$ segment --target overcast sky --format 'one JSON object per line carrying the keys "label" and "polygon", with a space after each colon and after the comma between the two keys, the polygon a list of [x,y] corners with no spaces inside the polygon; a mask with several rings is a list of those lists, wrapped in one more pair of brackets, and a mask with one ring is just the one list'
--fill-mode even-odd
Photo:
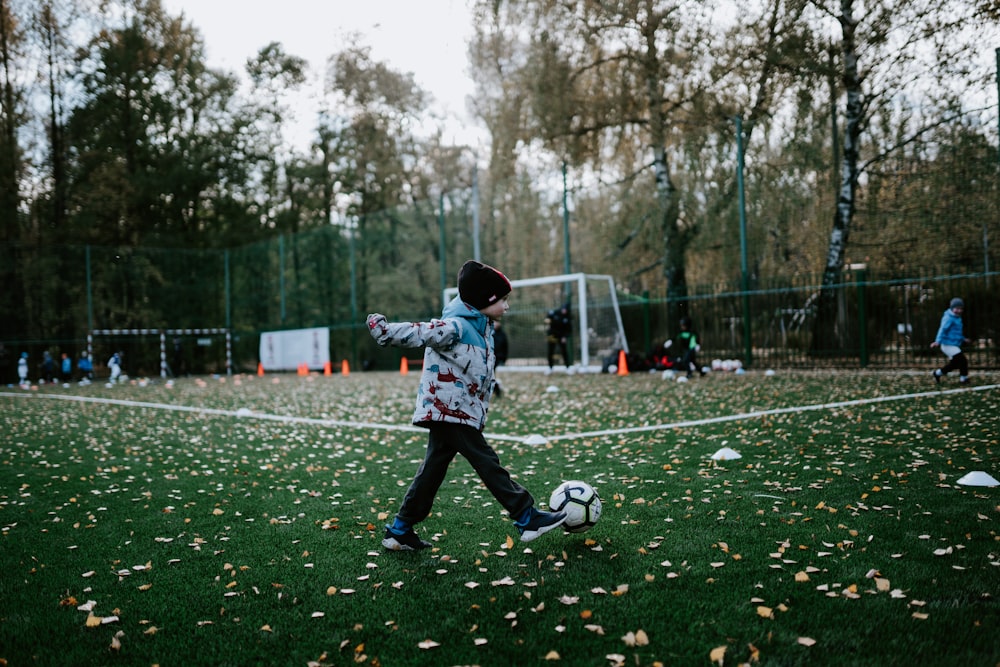
{"label": "overcast sky", "polygon": [[435,111],[452,119],[449,127],[454,136],[444,136],[449,143],[476,143],[480,132],[474,129],[466,114],[465,98],[474,92],[467,74],[467,43],[472,29],[466,0],[284,0],[265,2],[261,0],[163,0],[164,7],[173,15],[183,14],[200,32],[205,42],[208,62],[211,66],[242,73],[245,62],[269,42],[280,42],[288,54],[305,58],[311,65],[309,94],[296,105],[298,126],[288,138],[299,148],[305,149],[315,122],[315,106],[311,106],[321,89],[322,75],[327,57],[340,49],[346,35],[357,31],[371,50],[373,59],[387,62],[394,70],[413,73],[416,83],[435,98]]}

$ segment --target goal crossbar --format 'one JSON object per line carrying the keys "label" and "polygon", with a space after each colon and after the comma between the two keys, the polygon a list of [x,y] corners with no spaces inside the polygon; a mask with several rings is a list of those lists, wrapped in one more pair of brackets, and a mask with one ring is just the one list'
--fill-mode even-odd
{"label": "goal crossbar", "polygon": [[[576,292],[577,307],[576,311],[579,315],[579,324],[581,343],[581,364],[585,367],[590,366],[589,339],[590,324],[588,319],[587,296],[587,280],[607,281],[610,300],[616,320],[617,332],[621,348],[627,353],[629,352],[627,340],[624,334],[624,328],[613,279],[610,275],[577,273],[556,275],[533,278],[510,280],[513,289],[521,287],[558,284],[575,283],[577,287]],[[445,305],[458,294],[458,287],[447,287],[443,293],[443,301]]]}

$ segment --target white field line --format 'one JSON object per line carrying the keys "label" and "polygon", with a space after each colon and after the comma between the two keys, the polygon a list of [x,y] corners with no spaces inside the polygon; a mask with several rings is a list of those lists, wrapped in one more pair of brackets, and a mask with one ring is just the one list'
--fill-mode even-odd
{"label": "white field line", "polygon": [[[932,391],[772,409],[693,420],[622,428],[544,436],[549,442],[674,429],[752,419],[768,416],[834,409],[921,398],[931,398],[973,391],[987,391],[1000,388],[1000,384]],[[409,424],[405,425],[276,415],[251,411],[228,410],[107,398],[75,396],[71,395],[30,393],[23,392],[0,392],[0,396],[9,397],[60,400],[202,414],[329,427],[337,426],[351,428],[423,433],[426,429]],[[521,443],[527,436],[485,433],[487,439]]]}
{"label": "white field line", "polygon": [[801,413],[809,411],[827,410],[919,398],[926,398],[972,391],[984,391],[1000,388],[999,384],[914,393],[809,405],[773,409],[679,422],[586,432],[566,434],[549,437],[549,441],[586,438],[601,436],[683,428],[687,427],[736,421],[782,414]]}
{"label": "white field line", "polygon": [[404,431],[425,433],[426,429],[410,425],[398,425],[340,420],[287,416],[256,412],[247,412],[170,404],[156,403],[118,399],[52,394],[0,392],[0,396],[48,399],[115,405],[129,407],[193,413],[240,418],[247,418],[288,423],[307,424],[328,427],[337,426],[362,429],[378,429],[394,431]]}

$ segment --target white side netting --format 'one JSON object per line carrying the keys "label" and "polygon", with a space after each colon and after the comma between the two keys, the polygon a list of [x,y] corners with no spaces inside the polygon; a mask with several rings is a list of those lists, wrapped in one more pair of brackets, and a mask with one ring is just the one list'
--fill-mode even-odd
{"label": "white side netting", "polygon": [[[512,280],[513,291],[510,300],[510,310],[503,319],[502,326],[508,337],[510,352],[507,366],[547,366],[546,315],[568,301],[573,322],[573,330],[570,339],[570,352],[575,366],[588,370],[600,370],[603,360],[621,349],[629,352],[613,280],[610,276],[579,273]],[[444,295],[445,303],[457,295],[457,287],[445,289]],[[562,365],[561,355],[557,354],[557,367]]]}

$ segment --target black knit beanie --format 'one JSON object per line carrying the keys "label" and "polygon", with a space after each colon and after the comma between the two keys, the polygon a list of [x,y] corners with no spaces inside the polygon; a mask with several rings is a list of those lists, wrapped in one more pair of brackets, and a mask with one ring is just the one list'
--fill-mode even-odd
{"label": "black knit beanie", "polygon": [[458,288],[461,299],[469,305],[479,310],[487,307],[497,302],[511,292],[512,288],[511,283],[503,273],[492,267],[474,260],[468,260],[461,268],[458,275]]}
{"label": "black knit beanie", "polygon": [[950,304],[949,309],[960,308],[964,308],[964,302],[960,297],[956,297],[951,300]]}

